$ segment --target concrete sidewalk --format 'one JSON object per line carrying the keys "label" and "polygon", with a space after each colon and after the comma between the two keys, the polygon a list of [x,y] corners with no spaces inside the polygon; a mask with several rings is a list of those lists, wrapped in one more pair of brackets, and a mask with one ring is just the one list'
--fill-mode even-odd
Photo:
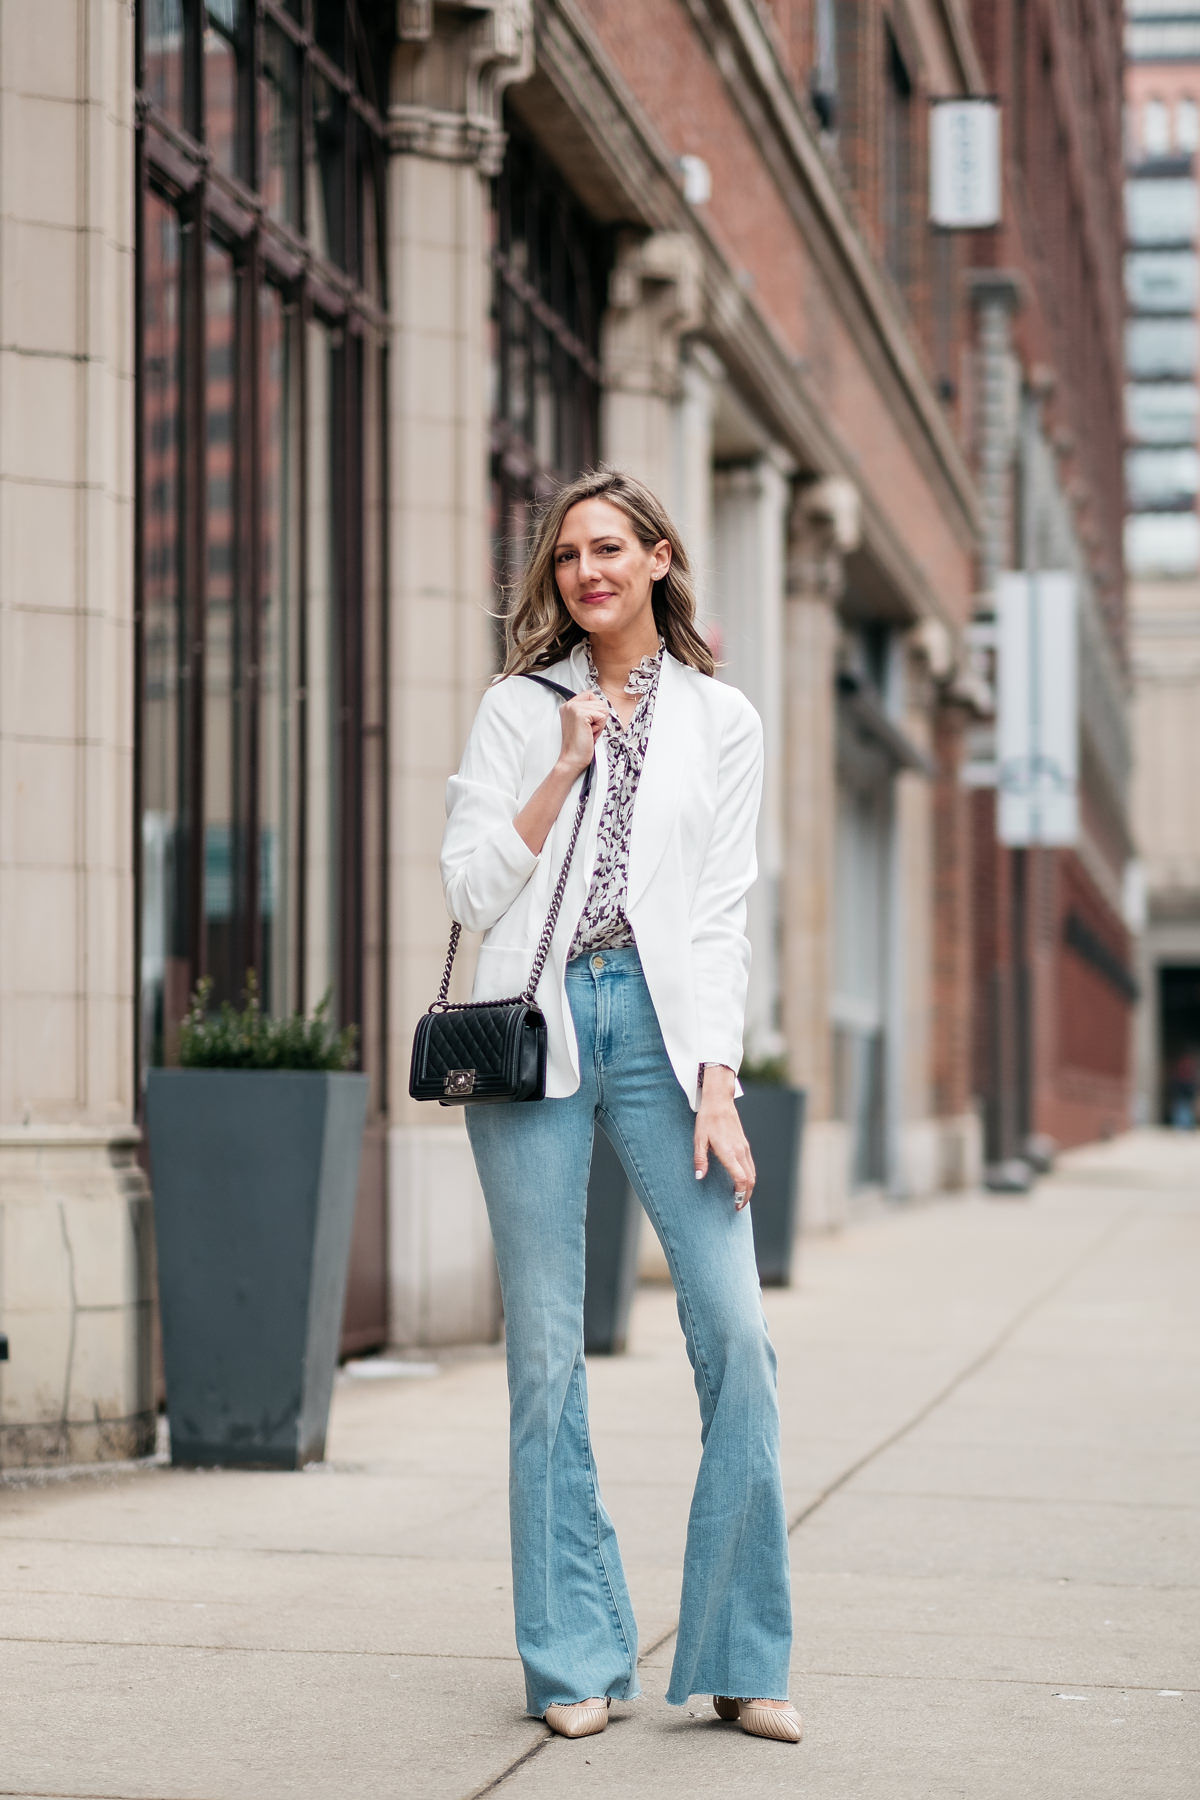
{"label": "concrete sidewalk", "polygon": [[498,1354],[449,1362],[435,1376],[339,1381],[327,1465],[295,1475],[138,1470],[0,1485],[0,1795],[133,1800],[461,1800],[498,1791],[504,1800],[795,1794],[814,1800],[1196,1800],[1200,1776],[1200,1142],[1147,1133],[1071,1158],[1031,1199],[964,1199],[898,1211],[804,1248],[798,1289],[766,1296],[779,1357],[797,1625],[793,1689],[808,1727],[800,1748],[751,1741],[697,1703],[682,1711],[664,1706],[687,1506],[698,1450],[695,1399],[669,1292],[642,1290],[630,1355],[591,1366],[594,1431],[606,1496],[620,1533],[642,1633],[643,1701],[617,1708],[604,1736],[570,1745],[525,1716],[512,1640],[506,1534],[504,1367]]}

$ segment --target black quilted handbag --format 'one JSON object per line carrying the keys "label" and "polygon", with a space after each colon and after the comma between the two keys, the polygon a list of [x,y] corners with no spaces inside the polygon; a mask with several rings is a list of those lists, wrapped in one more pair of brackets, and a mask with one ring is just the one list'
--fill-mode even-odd
{"label": "black quilted handbag", "polygon": [[[518,997],[455,1004],[446,999],[462,926],[452,924],[448,953],[437,998],[419,1022],[414,1036],[409,1085],[410,1096],[446,1105],[543,1099],[545,1093],[547,1042],[545,1019],[534,998],[550,946],[591,787],[594,762],[586,770],[580,790],[572,832],[526,986]],[[574,698],[573,691],[542,676],[526,676],[566,699]]]}

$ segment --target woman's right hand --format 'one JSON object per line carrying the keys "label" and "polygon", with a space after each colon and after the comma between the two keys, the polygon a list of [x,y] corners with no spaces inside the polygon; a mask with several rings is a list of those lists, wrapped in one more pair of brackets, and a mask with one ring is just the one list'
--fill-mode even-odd
{"label": "woman's right hand", "polygon": [[578,776],[591,762],[596,741],[605,726],[607,711],[603,696],[592,691],[575,695],[560,707],[562,746],[556,764],[513,820],[514,828],[534,855],[540,854],[552,827]]}
{"label": "woman's right hand", "polygon": [[562,741],[559,764],[573,779],[588,766],[594,754],[595,744],[605,727],[607,719],[607,707],[603,696],[593,691],[585,691],[562,703],[559,711]]}

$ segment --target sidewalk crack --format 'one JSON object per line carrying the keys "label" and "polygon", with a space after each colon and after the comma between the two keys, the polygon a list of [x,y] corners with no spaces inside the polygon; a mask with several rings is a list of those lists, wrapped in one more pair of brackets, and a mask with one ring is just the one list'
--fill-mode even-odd
{"label": "sidewalk crack", "polygon": [[546,1735],[535,1743],[501,1771],[482,1785],[472,1790],[463,1800],[483,1800],[495,1791],[521,1768],[533,1760],[552,1741],[554,1734],[547,1728]]}
{"label": "sidewalk crack", "polygon": [[[923,1423],[960,1388],[986,1367],[1036,1311],[1052,1299],[1143,1210],[1136,1204],[1126,1209],[1101,1232],[1075,1261],[1028,1301],[1009,1321],[992,1341],[908,1419],[848,1467],[791,1520],[788,1527],[789,1538],[859,1474]],[[644,1649],[642,1657],[648,1658],[663,1648],[677,1633],[677,1622]]]}

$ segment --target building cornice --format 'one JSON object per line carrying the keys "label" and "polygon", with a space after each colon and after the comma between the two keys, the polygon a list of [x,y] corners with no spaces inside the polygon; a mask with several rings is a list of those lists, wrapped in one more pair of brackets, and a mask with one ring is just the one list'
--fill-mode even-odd
{"label": "building cornice", "polygon": [[970,539],[978,535],[978,497],[969,465],[910,338],[909,328],[857,226],[751,0],[687,0],[693,20],[706,37],[728,89],[770,165],[781,192],[803,232],[807,245],[843,306],[842,316],[926,469],[951,500]]}
{"label": "building cornice", "polygon": [[709,262],[704,270],[708,335],[729,371],[752,391],[782,442],[823,476],[839,476],[856,486],[861,508],[863,545],[912,620],[931,614],[953,626],[931,584],[871,489],[864,485],[856,458],[836,433],[828,413],[730,269]]}
{"label": "building cornice", "polygon": [[[945,613],[926,576],[874,494],[863,486],[857,456],[836,430],[824,402],[743,285],[701,214],[684,199],[672,156],[571,0],[546,0],[537,10],[537,64],[562,99],[569,99],[577,134],[620,196],[622,215],[653,231],[687,232],[700,246],[706,335],[732,374],[743,383],[781,443],[806,469],[851,480],[861,493],[864,545],[911,618]],[[964,538],[974,545],[978,536],[978,501],[974,486],[959,457],[960,485],[954,513]]]}

